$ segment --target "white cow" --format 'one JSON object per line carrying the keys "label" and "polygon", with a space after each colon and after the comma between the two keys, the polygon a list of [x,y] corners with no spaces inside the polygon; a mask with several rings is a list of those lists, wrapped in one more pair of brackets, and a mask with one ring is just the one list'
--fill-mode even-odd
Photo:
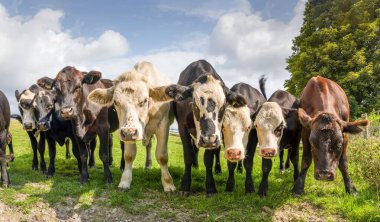
{"label": "white cow", "polygon": [[154,97],[165,94],[162,86],[171,84],[150,62],[140,62],[135,65],[133,70],[121,74],[114,82],[113,87],[106,89],[97,89],[90,93],[88,97],[89,101],[96,103],[102,106],[110,106],[114,104],[118,114],[119,124],[119,134],[120,140],[125,142],[125,150],[124,154],[125,168],[119,184],[119,188],[124,189],[130,189],[132,178],[132,165],[136,155],[136,141],[141,140],[145,146],[153,135],[157,136],[156,158],[161,168],[161,178],[165,193],[175,191],[175,187],[167,166],[168,158],[168,144],[169,127],[172,122],[169,117],[170,109],[170,103],[157,102]]}

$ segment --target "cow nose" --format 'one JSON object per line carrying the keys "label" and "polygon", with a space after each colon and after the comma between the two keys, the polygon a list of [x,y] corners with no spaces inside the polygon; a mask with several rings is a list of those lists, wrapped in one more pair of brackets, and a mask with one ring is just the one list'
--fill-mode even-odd
{"label": "cow nose", "polygon": [[316,169],[315,178],[315,179],[319,180],[328,181],[333,181],[334,179],[334,174],[331,172],[327,170],[320,170]]}
{"label": "cow nose", "polygon": [[138,132],[136,128],[129,127],[125,127],[121,129],[120,132],[121,139],[124,141],[133,141],[137,139],[137,136]]}
{"label": "cow nose", "polygon": [[73,113],[73,108],[71,107],[66,107],[61,109],[61,113],[62,117],[66,118],[71,117],[72,117]]}
{"label": "cow nose", "polygon": [[46,122],[39,122],[38,126],[39,130],[43,131],[47,131],[49,128],[49,124]]}
{"label": "cow nose", "polygon": [[232,148],[226,150],[226,156],[229,161],[236,162],[240,160],[242,156],[242,153],[240,149]]}
{"label": "cow nose", "polygon": [[201,147],[210,148],[214,148],[218,147],[218,136],[216,135],[202,136],[201,134],[199,144]]}
{"label": "cow nose", "polygon": [[271,158],[275,156],[276,154],[276,149],[272,148],[262,148],[261,150],[260,148],[260,153],[263,158]]}
{"label": "cow nose", "polygon": [[32,130],[33,126],[33,124],[31,123],[24,123],[23,125],[24,129],[28,131]]}

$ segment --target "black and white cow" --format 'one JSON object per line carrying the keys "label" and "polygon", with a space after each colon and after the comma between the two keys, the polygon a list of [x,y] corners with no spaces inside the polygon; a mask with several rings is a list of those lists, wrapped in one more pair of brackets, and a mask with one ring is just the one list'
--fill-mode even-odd
{"label": "black and white cow", "polygon": [[180,191],[182,195],[187,195],[190,193],[191,181],[191,167],[194,162],[194,154],[196,149],[201,147],[205,148],[204,159],[204,163],[206,167],[206,193],[211,194],[216,193],[216,188],[212,170],[214,156],[217,149],[220,148],[222,122],[227,104],[231,104],[237,107],[247,104],[244,98],[234,92],[231,92],[225,85],[223,81],[212,66],[206,60],[200,60],[192,63],[181,73],[177,84],[164,88],[165,94],[175,101],[174,106],[174,111],[178,124],[180,136],[183,144],[185,167],[185,171],[182,179]]}
{"label": "black and white cow", "polygon": [[[260,196],[266,196],[268,188],[268,177],[272,167],[272,158],[284,151],[282,150],[289,148],[289,153],[291,161],[294,167],[294,180],[296,180],[299,174],[298,164],[299,154],[299,146],[301,135],[301,129],[302,129],[297,117],[297,109],[299,105],[299,101],[294,96],[287,92],[282,90],[277,90],[262,106],[258,112],[253,126],[256,128],[259,142],[259,150],[258,154],[262,157],[262,169],[263,173],[262,178],[258,192]],[[266,91],[262,89],[264,96]]]}
{"label": "black and white cow", "polygon": [[[252,119],[254,119],[257,111],[266,100],[262,94],[258,90],[247,84],[243,83],[235,84],[230,90],[239,94],[247,101],[247,104],[241,107],[235,107],[231,105],[228,105],[225,112],[225,116],[223,122],[223,126],[222,130],[225,149],[225,156],[228,161],[229,176],[227,182],[226,191],[230,192],[234,190],[235,183],[234,174],[235,169],[239,161],[244,160],[244,167],[246,171],[245,188],[246,193],[250,193],[254,192],[254,187],[252,179],[253,160],[256,147],[258,142],[256,130],[253,127],[253,123]],[[261,79],[260,84],[266,83]]]}
{"label": "black and white cow", "polygon": [[10,123],[10,108],[9,103],[6,97],[2,91],[0,91],[0,155],[1,177],[1,182],[3,187],[6,188],[10,183],[9,174],[8,176],[7,167],[7,163],[11,159],[6,157],[6,147],[8,143],[9,145],[9,139],[11,138],[9,129]]}

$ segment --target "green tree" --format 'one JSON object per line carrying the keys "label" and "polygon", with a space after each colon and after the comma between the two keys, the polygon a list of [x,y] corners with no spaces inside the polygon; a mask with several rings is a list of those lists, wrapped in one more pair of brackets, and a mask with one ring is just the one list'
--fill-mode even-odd
{"label": "green tree", "polygon": [[319,75],[330,79],[340,84],[347,94],[351,108],[351,115],[357,117],[362,113],[380,109],[380,0],[309,0],[306,5],[303,24],[300,31],[300,35],[293,40],[292,54],[287,60],[288,64],[287,69],[291,74],[291,78],[285,82],[284,86],[292,93],[299,96],[307,82],[311,77]]}

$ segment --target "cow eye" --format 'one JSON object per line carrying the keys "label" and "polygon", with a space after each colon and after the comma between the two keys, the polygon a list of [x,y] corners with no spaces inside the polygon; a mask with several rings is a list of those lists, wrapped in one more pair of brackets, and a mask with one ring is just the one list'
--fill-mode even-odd
{"label": "cow eye", "polygon": [[118,101],[114,100],[114,102],[115,106],[119,106],[120,104]]}
{"label": "cow eye", "polygon": [[282,134],[283,128],[283,124],[281,124],[274,130],[274,134],[278,137],[280,137]]}
{"label": "cow eye", "polygon": [[145,106],[148,101],[146,98],[138,104],[141,108],[142,107]]}

